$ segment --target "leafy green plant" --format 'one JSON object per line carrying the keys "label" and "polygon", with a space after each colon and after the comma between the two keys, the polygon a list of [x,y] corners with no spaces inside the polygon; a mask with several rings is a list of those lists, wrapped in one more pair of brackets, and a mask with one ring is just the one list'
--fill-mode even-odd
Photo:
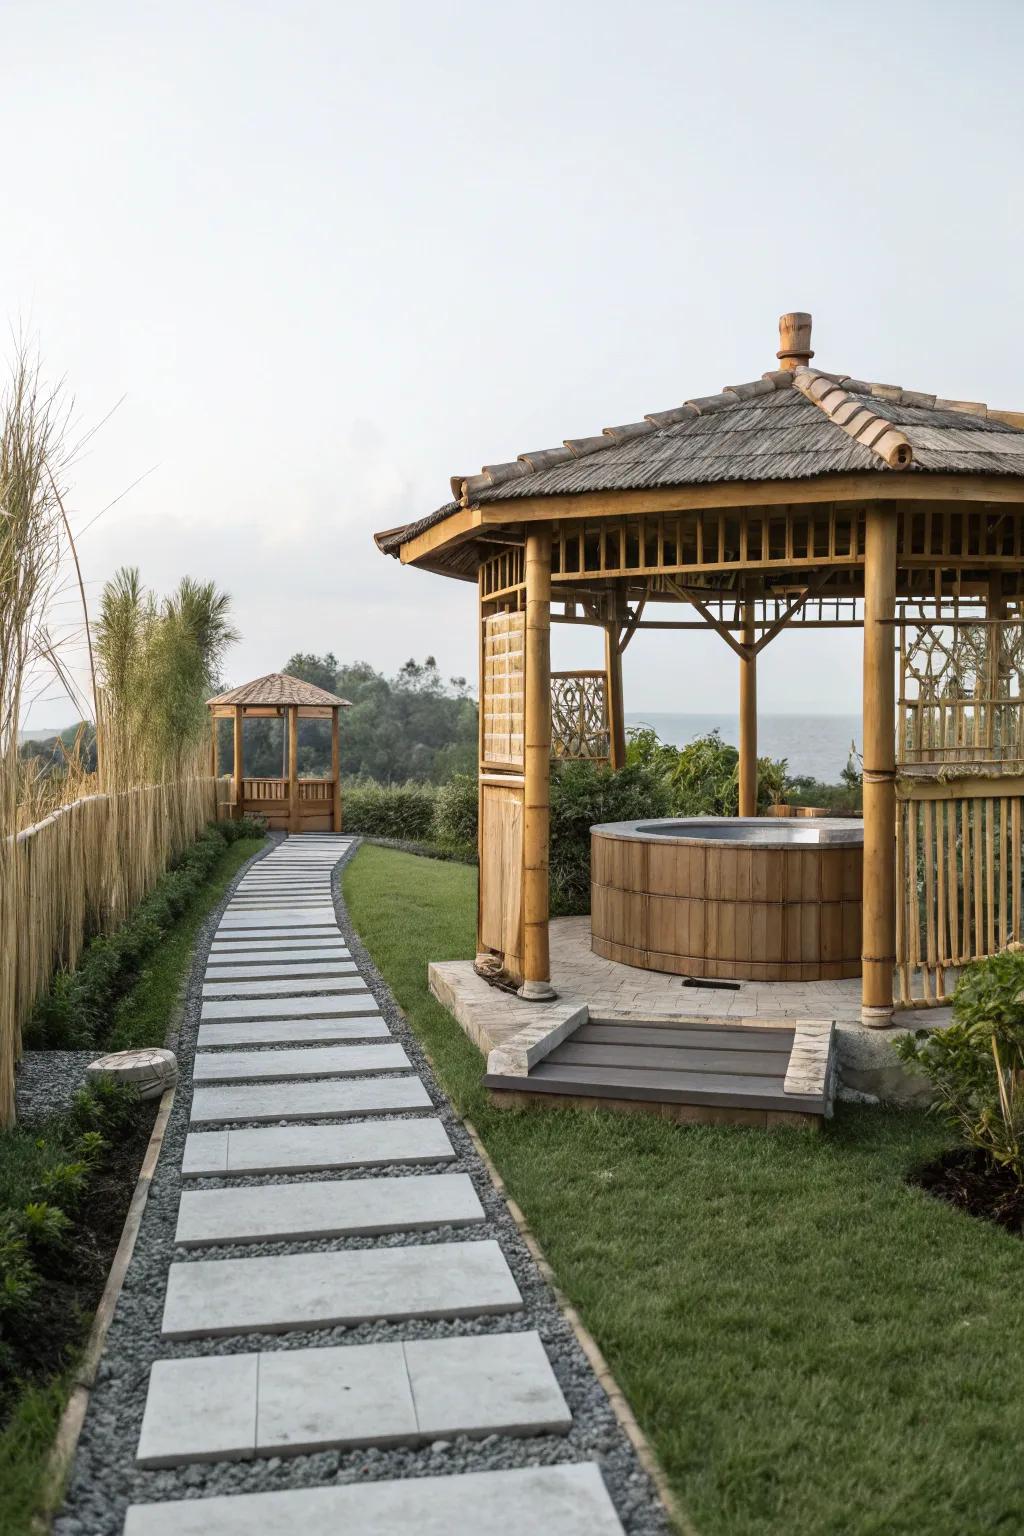
{"label": "leafy green plant", "polygon": [[945,1029],[903,1036],[895,1045],[901,1060],[920,1069],[937,1090],[935,1107],[968,1145],[982,1152],[992,1163],[1010,1171],[1018,1183],[1024,1184],[1024,951],[1013,949],[974,963],[964,969],[953,999],[953,1022]]}
{"label": "leafy green plant", "polygon": [[452,844],[466,845],[476,843],[478,827],[478,786],[476,774],[456,774],[440,787],[437,793],[434,818],[434,832],[439,839]]}
{"label": "leafy green plant", "polygon": [[565,760],[552,764],[550,801],[551,831],[549,860],[551,913],[556,916],[587,913],[590,900],[590,827],[603,822],[662,817],[671,812],[671,787],[656,767],[635,762],[618,771],[582,760]]}
{"label": "leafy green plant", "polygon": [[371,836],[416,840],[429,839],[433,833],[437,792],[432,786],[412,782],[402,785],[383,785],[369,780],[346,787],[344,795],[344,821],[346,831]]}
{"label": "leafy green plant", "polygon": [[70,1226],[69,1217],[61,1208],[47,1201],[29,1201],[23,1208],[20,1218],[21,1231],[30,1243],[44,1247],[57,1247],[64,1239]]}

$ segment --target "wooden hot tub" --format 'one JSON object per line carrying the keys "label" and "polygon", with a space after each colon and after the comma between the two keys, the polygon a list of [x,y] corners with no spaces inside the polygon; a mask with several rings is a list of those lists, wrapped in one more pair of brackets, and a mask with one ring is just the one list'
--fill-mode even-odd
{"label": "wooden hot tub", "polygon": [[861,971],[861,933],[863,830],[860,820],[816,819],[783,820],[768,818],[701,818],[613,823],[592,827],[591,948],[602,957],[643,968],[705,978],[806,981],[857,977]]}

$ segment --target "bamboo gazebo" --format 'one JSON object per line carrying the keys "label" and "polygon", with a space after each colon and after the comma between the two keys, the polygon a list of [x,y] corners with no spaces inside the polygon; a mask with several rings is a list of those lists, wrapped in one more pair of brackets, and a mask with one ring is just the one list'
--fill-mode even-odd
{"label": "bamboo gazebo", "polygon": [[[781,318],[778,366],[757,379],[451,480],[452,500],[422,519],[376,535],[377,547],[408,565],[478,584],[481,672],[479,949],[497,955],[528,997],[549,995],[548,900],[549,775],[551,755],[606,755],[614,768],[625,759],[621,652],[641,630],[712,628],[739,659],[739,815],[757,811],[756,658],[782,629],[863,629],[863,838],[861,974],[864,1021],[885,1025],[895,1005],[941,1002],[955,967],[1022,937],[1021,843],[1024,778],[1022,593],[1024,589],[1024,415],[814,369],[809,314],[788,314]],[[604,668],[573,677],[572,731],[563,731],[565,675],[557,677],[552,740],[551,622],[593,625],[604,634]],[[751,975],[751,889],[736,889],[733,975]],[[779,904],[780,944],[797,946],[787,958],[799,966],[801,934],[787,938],[786,890],[761,895]],[[635,887],[648,907],[661,900],[652,857]],[[805,889],[801,925],[815,922]]]}
{"label": "bamboo gazebo", "polygon": [[[340,710],[350,707],[349,702],[325,690],[285,674],[270,674],[208,700],[211,722],[211,767],[214,778],[219,780],[218,722],[225,718],[233,721],[233,758],[231,782],[231,812],[235,818],[251,813],[265,817],[270,828],[292,832],[342,831],[342,801],[340,777]],[[253,719],[281,719],[287,742],[287,773],[277,777],[246,777],[244,765],[244,722]],[[311,719],[331,721],[331,775],[326,778],[299,778],[298,768],[299,721]]]}

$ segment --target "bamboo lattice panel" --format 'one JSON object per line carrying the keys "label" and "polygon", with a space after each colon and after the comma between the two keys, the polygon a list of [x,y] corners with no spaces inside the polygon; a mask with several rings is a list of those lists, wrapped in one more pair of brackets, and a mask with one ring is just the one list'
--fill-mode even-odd
{"label": "bamboo lattice panel", "polygon": [[493,614],[483,620],[483,687],[482,762],[487,768],[522,769],[524,761],[525,643],[525,614],[517,612]]}
{"label": "bamboo lattice panel", "polygon": [[606,675],[599,671],[552,672],[551,680],[552,710],[552,755],[557,758],[582,759],[605,762],[610,759],[610,743],[607,701]]}
{"label": "bamboo lattice panel", "polygon": [[902,765],[973,763],[999,764],[1002,769],[1024,763],[1024,626],[1016,619],[992,623],[905,621],[900,625],[901,692],[897,758]]}
{"label": "bamboo lattice panel", "polygon": [[1022,867],[1022,781],[1011,781],[1017,793],[999,795],[999,780],[978,778],[956,785],[951,796],[937,782],[912,784],[897,802],[896,854],[897,874],[896,943],[900,1001],[905,1004],[942,1002],[947,995],[947,973],[1021,939]]}

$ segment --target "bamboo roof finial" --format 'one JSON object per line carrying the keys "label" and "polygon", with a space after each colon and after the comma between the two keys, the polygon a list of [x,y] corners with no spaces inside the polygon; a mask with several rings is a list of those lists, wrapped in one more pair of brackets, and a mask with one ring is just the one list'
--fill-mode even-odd
{"label": "bamboo roof finial", "polygon": [[792,371],[801,366],[806,366],[814,355],[811,344],[812,315],[805,312],[784,313],[779,319],[779,332],[780,346],[776,355],[783,370]]}

